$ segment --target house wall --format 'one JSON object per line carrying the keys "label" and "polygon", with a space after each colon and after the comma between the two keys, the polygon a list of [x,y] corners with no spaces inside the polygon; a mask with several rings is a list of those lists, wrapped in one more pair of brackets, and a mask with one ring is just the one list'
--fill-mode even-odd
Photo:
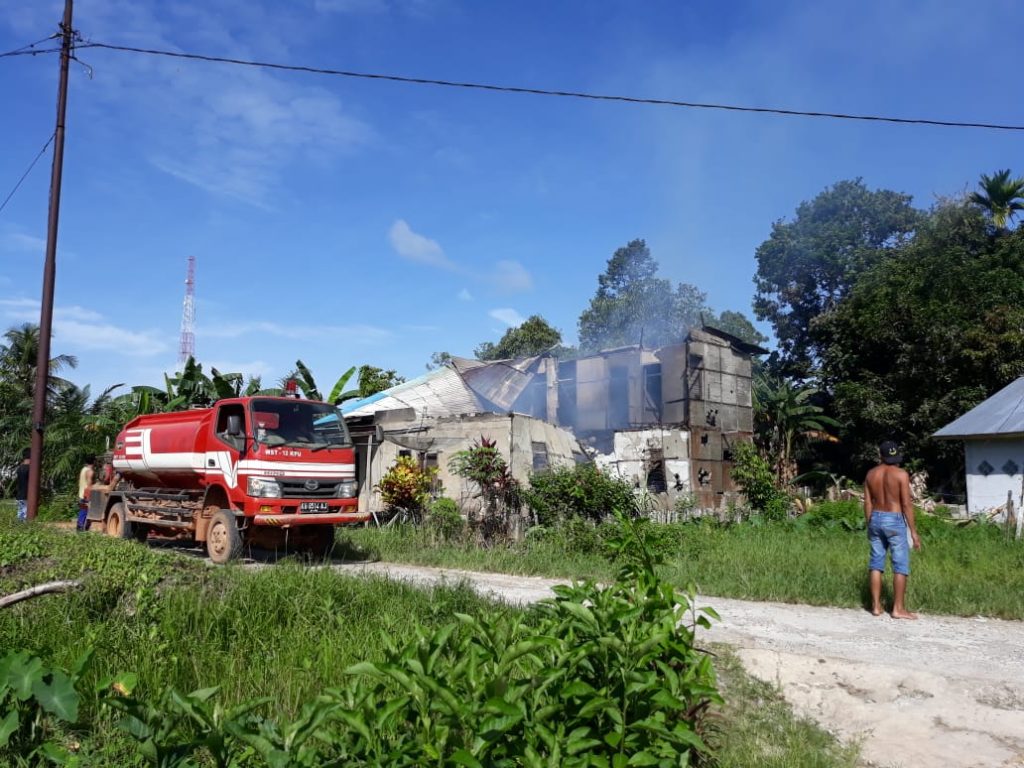
{"label": "house wall", "polygon": [[435,458],[443,495],[456,500],[464,509],[473,510],[478,507],[477,488],[449,471],[448,462],[456,452],[470,448],[483,437],[494,442],[497,449],[509,465],[514,477],[521,482],[526,483],[534,466],[534,456],[543,457],[549,467],[571,466],[585,457],[583,451],[573,434],[552,424],[527,416],[516,414],[476,414],[407,424],[414,431],[404,432],[400,425],[392,424],[386,428],[393,431],[390,438],[386,431],[384,441],[373,446],[373,454],[369,464],[369,475],[364,475],[360,491],[360,510],[378,512],[385,508],[376,486],[382,476],[405,450],[416,459],[429,454]]}
{"label": "house wall", "polygon": [[[1024,440],[1018,439],[998,440],[965,440],[965,461],[967,493],[967,506],[969,514],[981,514],[1006,504],[1008,492],[1012,495],[1015,507],[1019,511],[1024,505]],[[986,476],[980,469],[983,462],[993,469]],[[1007,463],[1016,464],[1016,471],[1011,474],[1007,470],[1015,469]]]}
{"label": "house wall", "polygon": [[652,490],[649,486],[656,463],[660,463],[666,490],[655,495],[659,503],[664,509],[671,509],[677,497],[691,492],[690,470],[689,435],[683,428],[654,427],[615,432],[613,440],[613,453],[595,456],[595,462],[602,470],[639,488]]}

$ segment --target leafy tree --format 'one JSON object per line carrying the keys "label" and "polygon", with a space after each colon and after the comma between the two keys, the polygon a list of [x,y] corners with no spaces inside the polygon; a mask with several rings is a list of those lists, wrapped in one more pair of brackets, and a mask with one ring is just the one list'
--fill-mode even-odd
{"label": "leafy tree", "polygon": [[527,357],[541,354],[545,352],[560,349],[562,334],[539,315],[532,315],[519,326],[507,329],[501,338],[497,343],[483,342],[475,349],[474,353],[477,359],[487,361]]}
{"label": "leafy tree", "polygon": [[775,221],[769,237],[756,250],[757,267],[754,307],[757,319],[771,321],[786,369],[799,376],[808,376],[818,361],[822,347],[815,325],[818,319],[834,309],[849,294],[859,275],[906,242],[919,223],[922,214],[911,206],[911,196],[887,190],[869,190],[860,179],[839,182],[823,191],[811,201],[799,204],[793,221]]}
{"label": "leafy tree", "polygon": [[599,275],[597,292],[579,318],[578,327],[581,350],[588,353],[611,347],[642,343],[649,347],[656,347],[682,340],[691,327],[700,325],[701,312],[707,312],[705,294],[692,285],[681,283],[673,288],[671,281],[657,276],[659,266],[643,239],[637,239],[618,249],[609,260],[605,272]]}
{"label": "leafy tree", "polygon": [[812,399],[819,391],[811,386],[794,384],[789,381],[761,373],[757,378],[753,391],[755,423],[759,445],[769,461],[778,485],[788,484],[797,475],[796,452],[801,446],[811,440],[834,440],[826,428],[840,426],[838,422],[825,414],[824,408],[814,403]]}
{"label": "leafy tree", "polygon": [[1024,232],[1017,230],[992,239],[981,209],[967,201],[942,202],[929,213],[913,240],[864,273],[846,301],[820,325],[824,348],[822,381],[835,398],[834,414],[846,425],[841,434],[856,461],[873,462],[878,441],[892,437],[905,441],[907,456],[925,460],[933,479],[959,478],[960,445],[931,440],[930,434],[1024,373]]}
{"label": "leafy tree", "polygon": [[448,351],[440,351],[432,353],[430,361],[426,365],[426,369],[429,371],[435,370],[442,367],[447,366],[452,362],[453,356]]}
{"label": "leafy tree", "polygon": [[358,371],[358,397],[363,398],[385,390],[404,382],[405,378],[399,375],[392,369],[386,370],[368,365],[361,365]]}
{"label": "leafy tree", "polygon": [[1004,169],[992,175],[983,174],[978,185],[982,191],[971,193],[969,200],[979,206],[991,219],[994,226],[998,229],[1006,229],[1018,212],[1024,210],[1024,177],[1010,179],[1010,169]]}
{"label": "leafy tree", "polygon": [[741,312],[726,310],[719,315],[708,319],[708,324],[751,344],[761,345],[767,342],[768,338],[757,330],[751,321]]}

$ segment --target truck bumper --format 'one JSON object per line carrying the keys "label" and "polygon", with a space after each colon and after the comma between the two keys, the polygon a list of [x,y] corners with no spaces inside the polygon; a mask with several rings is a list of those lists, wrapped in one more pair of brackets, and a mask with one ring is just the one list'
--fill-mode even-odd
{"label": "truck bumper", "polygon": [[255,514],[252,519],[255,525],[273,527],[287,527],[307,525],[339,525],[354,524],[364,522],[370,518],[370,513],[353,510],[349,512],[309,513],[297,514]]}

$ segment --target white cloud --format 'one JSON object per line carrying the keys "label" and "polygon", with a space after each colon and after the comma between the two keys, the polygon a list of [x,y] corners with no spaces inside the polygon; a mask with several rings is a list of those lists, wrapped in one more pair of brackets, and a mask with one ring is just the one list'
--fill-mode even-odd
{"label": "white cloud", "polygon": [[260,334],[279,338],[294,339],[324,338],[343,339],[348,343],[363,344],[383,341],[393,337],[392,331],[374,326],[358,324],[340,326],[322,325],[295,325],[261,321],[240,324],[208,322],[196,328],[196,336],[200,338],[215,339],[232,339],[254,334]]}
{"label": "white cloud", "polygon": [[501,260],[496,263],[493,273],[490,278],[497,287],[506,292],[519,292],[531,290],[533,286],[532,276],[520,262],[513,260]]}
{"label": "white cloud", "polygon": [[430,266],[448,269],[452,269],[456,266],[448,259],[439,243],[412,230],[406,221],[398,218],[389,229],[388,238],[391,245],[398,255],[408,260]]}
{"label": "white cloud", "polygon": [[469,302],[474,301],[474,298],[467,288],[462,288],[457,295],[457,298],[462,301]]}
{"label": "white cloud", "polygon": [[[169,348],[158,331],[128,329],[107,322],[100,313],[78,306],[66,306],[55,306],[53,318],[53,334],[62,347],[74,352],[81,350],[99,350],[115,352],[132,357],[146,357],[163,353]],[[0,299],[0,308],[7,319],[22,322],[39,323],[40,303],[32,299]]]}
{"label": "white cloud", "polygon": [[497,308],[489,311],[489,316],[503,323],[509,327],[516,327],[522,324],[526,320],[514,308]]}
{"label": "white cloud", "polygon": [[40,255],[44,255],[46,244],[46,239],[20,232],[14,231],[9,231],[4,234],[0,242],[5,250],[20,252],[34,253]]}
{"label": "white cloud", "polygon": [[[104,68],[89,95],[89,118],[102,129],[115,130],[117,135],[145,136],[145,142],[124,149],[138,151],[155,169],[202,190],[266,209],[279,203],[286,176],[302,172],[304,164],[328,168],[335,159],[372,141],[376,135],[369,125],[354,116],[336,92],[308,78],[298,78],[258,69],[212,65],[182,66],[181,62],[157,57],[135,57]],[[115,39],[125,44],[176,50],[178,43],[241,58],[287,58],[301,34],[298,22],[270,4],[220,0],[216,8],[194,3],[167,4],[129,0],[107,0],[84,7],[79,24],[98,39]]]}

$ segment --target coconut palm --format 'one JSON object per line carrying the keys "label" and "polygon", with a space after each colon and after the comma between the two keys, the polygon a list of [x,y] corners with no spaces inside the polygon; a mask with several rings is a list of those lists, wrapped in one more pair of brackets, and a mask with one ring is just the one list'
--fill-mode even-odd
{"label": "coconut palm", "polygon": [[825,414],[823,408],[810,401],[819,391],[811,386],[794,385],[787,380],[763,374],[755,379],[753,391],[755,422],[759,446],[771,464],[780,484],[788,484],[796,475],[795,453],[804,444],[813,440],[836,440],[825,428],[839,426],[838,422]]}
{"label": "coconut palm", "polygon": [[979,183],[980,191],[971,194],[970,201],[981,207],[990,217],[994,226],[1000,229],[1006,229],[1018,212],[1024,210],[1024,177],[1011,179],[1009,169],[1004,169],[992,175],[983,174]]}

